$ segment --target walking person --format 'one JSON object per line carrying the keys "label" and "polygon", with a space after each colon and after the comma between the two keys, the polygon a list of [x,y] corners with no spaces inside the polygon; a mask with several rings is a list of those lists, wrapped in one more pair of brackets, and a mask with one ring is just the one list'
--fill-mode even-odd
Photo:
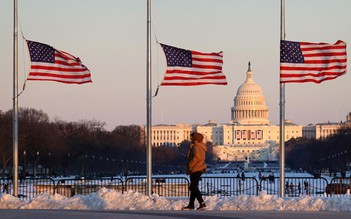
{"label": "walking person", "polygon": [[189,150],[186,157],[186,174],[190,176],[190,188],[189,186],[190,194],[190,198],[188,206],[182,208],[182,210],[191,210],[195,209],[195,199],[197,199],[199,203],[197,210],[205,210],[206,206],[198,186],[201,176],[205,171],[207,167],[205,163],[205,155],[207,150],[206,146],[203,142],[203,135],[194,131],[190,136],[191,138],[191,142]]}

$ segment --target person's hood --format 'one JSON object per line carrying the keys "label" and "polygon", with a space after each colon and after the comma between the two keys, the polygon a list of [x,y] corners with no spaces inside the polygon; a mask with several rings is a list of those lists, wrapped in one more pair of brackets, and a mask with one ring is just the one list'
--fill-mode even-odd
{"label": "person's hood", "polygon": [[204,137],[203,136],[201,133],[194,132],[194,135],[195,141],[199,142],[203,142]]}
{"label": "person's hood", "polygon": [[196,140],[195,144],[199,146],[206,152],[207,152],[207,148],[205,144],[206,143],[201,142],[197,142]]}

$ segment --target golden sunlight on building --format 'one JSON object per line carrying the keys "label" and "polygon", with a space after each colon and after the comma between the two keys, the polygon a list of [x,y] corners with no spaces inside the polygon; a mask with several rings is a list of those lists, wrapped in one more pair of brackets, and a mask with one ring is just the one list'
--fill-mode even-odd
{"label": "golden sunlight on building", "polygon": [[[265,97],[261,88],[254,80],[252,71],[249,63],[245,81],[238,89],[234,98],[234,105],[231,109],[231,122],[220,124],[212,120],[203,125],[187,125],[183,124],[171,125],[156,125],[152,127],[152,145],[156,147],[161,146],[178,146],[184,141],[189,141],[189,136],[191,132],[196,131],[203,134],[206,142],[211,142],[214,147],[213,151],[218,160],[232,161],[249,160],[277,160],[278,151],[280,138],[279,133],[279,125],[270,125],[269,118],[269,110],[266,104]],[[287,141],[292,138],[304,137],[317,139],[326,137],[335,133],[342,125],[351,124],[351,112],[347,117],[346,123],[322,123],[314,125],[311,124],[304,127],[300,125],[295,124],[290,120],[285,120],[285,140]]]}

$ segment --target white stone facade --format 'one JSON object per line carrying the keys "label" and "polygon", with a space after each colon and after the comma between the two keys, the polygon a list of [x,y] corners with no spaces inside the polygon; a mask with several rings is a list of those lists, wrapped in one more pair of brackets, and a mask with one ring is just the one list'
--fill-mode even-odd
{"label": "white stone facade", "polygon": [[350,127],[351,125],[351,112],[346,116],[346,120],[345,122],[335,123],[327,122],[329,123],[324,123],[310,124],[306,126],[303,127],[303,137],[309,138],[312,139],[324,139],[328,137],[337,133],[340,128],[345,127]]}
{"label": "white stone facade", "polygon": [[[231,161],[248,159],[259,160],[271,160],[277,159],[280,137],[279,132],[280,128],[279,125],[269,125],[269,113],[262,90],[258,84],[253,81],[253,74],[249,62],[249,67],[246,76],[245,82],[240,86],[234,99],[234,105],[231,109],[231,122],[224,124],[218,124],[211,120],[206,125],[186,125],[182,124],[174,125],[157,125],[152,127],[152,146],[177,146],[184,141],[190,139],[190,133],[196,131],[203,134],[206,141],[212,142],[214,146],[214,152],[218,159]],[[292,138],[304,137],[313,138],[324,138],[337,132],[341,125],[334,123],[311,125],[304,127],[294,124],[289,120],[285,120],[285,142]],[[351,124],[351,112],[347,117],[347,121],[345,124]]]}
{"label": "white stone facade", "polygon": [[156,147],[161,146],[177,146],[182,142],[186,140],[190,140],[190,134],[193,130],[192,126],[187,125],[183,124],[178,124],[176,125],[162,125],[152,126],[152,146]]}
{"label": "white stone facade", "polygon": [[320,124],[313,125],[311,124],[304,127],[303,128],[303,137],[309,138],[312,139],[323,139],[327,138],[327,137],[337,133],[338,130],[342,127],[342,123],[318,123]]}

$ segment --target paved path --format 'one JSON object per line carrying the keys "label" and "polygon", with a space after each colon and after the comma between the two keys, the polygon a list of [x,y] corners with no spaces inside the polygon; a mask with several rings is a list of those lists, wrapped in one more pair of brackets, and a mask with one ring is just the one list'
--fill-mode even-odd
{"label": "paved path", "polygon": [[71,210],[12,210],[0,209],[0,219],[43,219],[41,218],[50,219],[116,219],[114,218],[123,219],[217,219],[215,218],[222,219],[230,218],[239,219],[308,219],[314,218],[323,219],[335,218],[340,219],[351,219],[351,212],[298,212],[266,211],[152,211],[154,210],[146,211],[93,211]]}

